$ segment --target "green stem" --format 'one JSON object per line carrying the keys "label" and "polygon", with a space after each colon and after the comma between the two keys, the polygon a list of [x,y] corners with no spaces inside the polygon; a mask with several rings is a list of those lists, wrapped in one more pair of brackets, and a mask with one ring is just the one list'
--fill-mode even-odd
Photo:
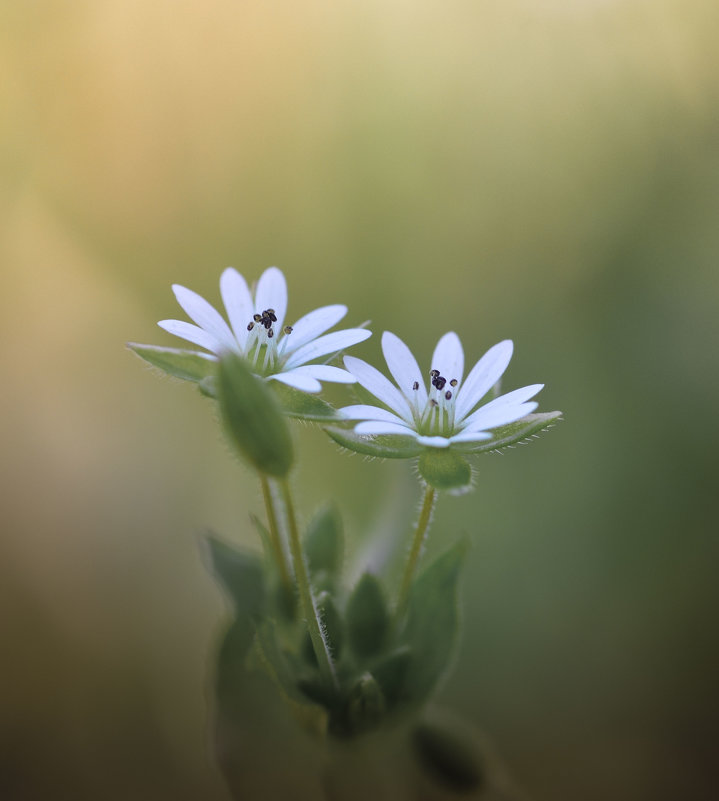
{"label": "green stem", "polygon": [[419,518],[417,522],[411,548],[404,572],[397,604],[397,620],[401,621],[406,612],[411,588],[414,576],[431,518],[436,498],[436,491],[434,487],[427,485]]}
{"label": "green stem", "polygon": [[260,478],[268,522],[271,544],[275,557],[283,588],[288,598],[294,597],[294,589],[287,562],[280,536],[278,522],[270,485],[267,476],[261,473]]}
{"label": "green stem", "polygon": [[337,686],[335,671],[327,641],[323,632],[318,611],[315,604],[310,584],[308,572],[303,553],[289,486],[287,479],[282,479],[278,481],[285,507],[290,548],[302,611],[305,618],[315,654],[317,658],[320,671],[324,677],[333,687]]}

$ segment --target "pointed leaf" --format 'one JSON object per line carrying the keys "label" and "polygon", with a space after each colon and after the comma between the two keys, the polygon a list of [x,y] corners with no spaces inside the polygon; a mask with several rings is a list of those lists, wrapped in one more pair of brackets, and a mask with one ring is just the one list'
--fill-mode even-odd
{"label": "pointed leaf", "polygon": [[466,540],[462,540],[438,558],[421,574],[412,587],[405,627],[400,641],[411,649],[412,657],[407,677],[406,688],[408,699],[413,703],[420,703],[428,697],[447,668],[457,636],[459,621],[457,598],[457,585],[462,563],[467,551],[468,544]]}
{"label": "pointed leaf", "polygon": [[407,701],[406,690],[407,675],[412,662],[411,650],[406,646],[402,646],[374,664],[372,668],[372,673],[381,688],[389,710]]}
{"label": "pointed leaf", "polygon": [[355,683],[350,691],[346,707],[341,721],[332,721],[333,725],[339,729],[338,734],[355,734],[375,728],[383,719],[386,708],[382,692],[377,682],[371,673],[365,672]]}
{"label": "pointed leaf", "polygon": [[333,578],[338,578],[342,569],[344,552],[344,541],[342,521],[339,511],[333,504],[329,504],[317,512],[309,524],[304,541],[304,547],[309,569],[311,575],[315,576],[323,571]]}
{"label": "pointed leaf", "polygon": [[510,448],[518,444],[526,444],[537,438],[539,434],[555,426],[562,418],[562,412],[558,411],[554,412],[529,414],[514,423],[493,429],[493,439],[478,443],[455,444],[451,448],[472,454],[499,451],[505,448]]}
{"label": "pointed leaf", "polygon": [[333,440],[343,447],[358,453],[379,458],[410,458],[419,455],[423,449],[413,437],[397,436],[365,436],[357,434],[351,429],[344,429],[336,427],[329,427],[324,430]]}
{"label": "pointed leaf", "polygon": [[261,612],[265,601],[264,577],[260,558],[255,554],[238,549],[208,534],[205,540],[208,567],[219,581],[232,599],[238,614],[257,615]]}
{"label": "pointed leaf", "polygon": [[362,577],[349,598],[346,611],[346,624],[350,645],[355,655],[361,659],[369,658],[380,652],[384,645],[389,630],[389,616],[380,583],[375,576],[366,572]]}
{"label": "pointed leaf", "polygon": [[199,382],[215,373],[217,368],[217,360],[196,351],[132,343],[128,343],[127,347],[144,360],[168,374],[180,379],[195,382]]}
{"label": "pointed leaf", "polygon": [[310,421],[323,422],[332,422],[340,419],[335,410],[330,404],[313,394],[302,392],[279,381],[273,380],[268,383],[278,399],[283,411],[287,416]]}

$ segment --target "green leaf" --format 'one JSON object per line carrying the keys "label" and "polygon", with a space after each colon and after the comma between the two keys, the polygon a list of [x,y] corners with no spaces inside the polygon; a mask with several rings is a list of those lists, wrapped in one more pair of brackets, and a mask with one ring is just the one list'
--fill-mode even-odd
{"label": "green leaf", "polygon": [[358,453],[379,458],[411,458],[420,454],[423,449],[412,436],[367,436],[356,434],[353,430],[334,427],[328,427],[324,430],[333,440],[343,447]]}
{"label": "green leaf", "polygon": [[382,650],[388,633],[390,620],[380,583],[374,575],[365,572],[349,598],[346,611],[346,624],[350,646],[357,657],[364,659],[374,656]]}
{"label": "green leaf", "polygon": [[372,672],[382,691],[389,710],[407,701],[406,692],[407,675],[412,663],[412,657],[411,650],[406,646],[402,646],[374,664]]}
{"label": "green leaf", "polygon": [[469,733],[434,722],[425,721],[415,726],[411,737],[414,753],[421,765],[435,780],[455,793],[468,793],[483,788],[486,782],[484,761],[478,745]]}
{"label": "green leaf", "polygon": [[313,394],[302,392],[279,381],[273,380],[267,382],[278,399],[284,413],[288,416],[300,419],[319,422],[335,422],[340,419],[335,410],[330,404]]}
{"label": "green leaf", "polygon": [[408,670],[405,689],[409,700],[413,703],[420,703],[428,697],[447,668],[457,636],[459,623],[457,587],[461,566],[468,548],[467,540],[463,539],[433,562],[413,584],[410,594],[406,624],[399,641],[411,649],[411,663]]}
{"label": "green leaf", "polygon": [[344,542],[342,520],[337,507],[333,504],[329,504],[318,511],[312,519],[307,529],[304,540],[304,549],[310,573],[314,577],[324,571],[331,577],[336,579],[342,570],[344,550]]}
{"label": "green leaf", "polygon": [[557,411],[546,413],[538,413],[528,415],[516,422],[493,430],[493,439],[479,443],[468,443],[455,445],[451,447],[471,454],[499,451],[505,448],[510,448],[518,444],[526,444],[537,438],[539,434],[552,428],[562,417],[563,412]]}
{"label": "green leaf", "polygon": [[234,353],[227,353],[221,358],[218,375],[218,399],[223,422],[230,439],[240,453],[259,471],[272,476],[281,478],[286,476],[293,463],[293,449],[289,430],[276,398],[264,382],[253,375],[243,359]]}
{"label": "green leaf", "polygon": [[426,448],[420,456],[418,467],[420,473],[428,484],[440,490],[460,490],[471,485],[471,469],[466,460],[452,449]]}
{"label": "green leaf", "polygon": [[205,540],[209,568],[230,596],[239,615],[245,614],[251,616],[260,615],[265,601],[265,589],[263,571],[260,558],[255,554],[238,549],[208,534]]}
{"label": "green leaf", "polygon": [[215,373],[217,368],[217,361],[214,357],[195,351],[134,343],[128,343],[127,347],[147,362],[168,374],[183,380],[199,382]]}

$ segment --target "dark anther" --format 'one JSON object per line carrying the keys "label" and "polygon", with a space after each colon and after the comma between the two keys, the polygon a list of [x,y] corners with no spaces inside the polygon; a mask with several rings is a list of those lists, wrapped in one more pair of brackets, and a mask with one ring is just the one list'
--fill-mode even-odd
{"label": "dark anther", "polygon": [[284,333],[288,335],[291,334],[293,330],[292,326],[288,325],[284,327]]}
{"label": "dark anther", "polygon": [[437,407],[438,405],[437,401],[433,398],[431,399],[430,400],[430,405],[433,407]]}
{"label": "dark anther", "polygon": [[447,391],[445,394],[445,399],[449,401],[452,397],[452,393],[451,391]]}
{"label": "dark anther", "polygon": [[269,328],[268,332],[267,334],[268,338],[273,338],[274,334],[274,332],[272,328]]}
{"label": "dark anther", "polygon": [[434,369],[430,371],[430,375],[433,379],[439,377],[440,374],[438,370]]}
{"label": "dark anther", "polygon": [[247,326],[247,330],[250,331],[254,328],[254,322],[250,322]]}
{"label": "dark anther", "polygon": [[272,322],[276,322],[277,320],[275,313],[271,310],[268,310],[266,313],[268,317]]}
{"label": "dark anther", "polygon": [[271,315],[275,315],[275,310],[272,308],[270,308],[266,310],[265,309],[264,314]]}
{"label": "dark anther", "polygon": [[450,385],[453,387],[456,387],[458,383],[458,380],[455,378],[450,381]]}
{"label": "dark anther", "polygon": [[270,330],[272,325],[272,321],[268,318],[263,318],[262,322],[266,330]]}
{"label": "dark anther", "polygon": [[419,389],[419,382],[417,381],[416,380],[413,384],[413,390],[416,391]]}
{"label": "dark anther", "polygon": [[254,314],[253,317],[254,322],[258,323],[262,321],[262,315],[258,314]]}
{"label": "dark anther", "polygon": [[432,382],[433,386],[438,390],[441,391],[444,387],[446,383],[446,379],[441,376],[437,376]]}

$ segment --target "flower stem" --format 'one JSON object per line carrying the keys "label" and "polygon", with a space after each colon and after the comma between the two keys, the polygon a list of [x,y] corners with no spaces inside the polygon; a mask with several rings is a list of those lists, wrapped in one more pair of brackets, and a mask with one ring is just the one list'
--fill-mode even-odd
{"label": "flower stem", "polygon": [[397,621],[401,621],[406,612],[411,588],[414,576],[431,518],[436,498],[436,489],[428,484],[426,487],[420,515],[416,525],[412,544],[408,559],[406,563],[399,594],[396,613]]}
{"label": "flower stem", "polygon": [[284,591],[289,600],[294,596],[294,588],[287,563],[285,551],[283,549],[279,531],[278,521],[271,489],[268,478],[265,474],[260,473],[260,478],[268,522],[271,545],[274,552],[280,577]]}
{"label": "flower stem", "polygon": [[309,633],[320,671],[327,682],[336,688],[337,682],[333,663],[328,643],[322,628],[319,614],[312,593],[307,568],[302,550],[293,503],[287,478],[278,481],[285,507],[289,543],[302,611],[307,623]]}

